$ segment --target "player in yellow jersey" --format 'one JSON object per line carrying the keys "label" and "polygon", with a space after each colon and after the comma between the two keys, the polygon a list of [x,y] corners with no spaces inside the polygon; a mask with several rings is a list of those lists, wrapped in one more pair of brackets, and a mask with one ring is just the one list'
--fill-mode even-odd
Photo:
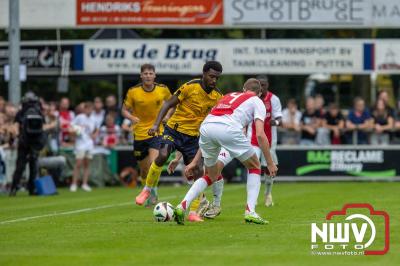
{"label": "player in yellow jersey", "polygon": [[[177,150],[182,153],[185,165],[189,164],[195,156],[199,148],[198,139],[199,141],[199,129],[200,125],[212,108],[222,96],[216,87],[216,83],[222,72],[222,67],[220,63],[216,61],[208,61],[203,67],[203,74],[201,79],[194,79],[182,85],[169,100],[164,103],[153,126],[149,130],[149,135],[155,135],[159,134],[161,121],[167,113],[170,108],[176,107],[175,112],[169,120],[162,135],[161,146],[157,157],[150,167],[146,180],[146,186],[136,198],[136,204],[141,205],[150,197],[151,188],[157,187],[158,182],[163,166],[173,151]],[[199,164],[193,172],[193,178],[197,179],[203,175],[203,166]],[[189,215],[189,220],[200,221],[201,219],[194,211],[198,207],[194,207]]]}
{"label": "player in yellow jersey", "polygon": [[[156,74],[154,65],[149,64],[145,64],[141,66],[141,71],[140,76],[142,83],[132,87],[128,91],[126,95],[122,109],[122,114],[127,118],[131,120],[133,125],[134,143],[134,155],[138,163],[140,170],[140,174],[143,179],[147,176],[150,165],[158,155],[161,137],[148,135],[148,132],[155,122],[157,115],[160,110],[163,103],[171,97],[171,94],[167,86],[155,83]],[[152,191],[151,196],[146,203],[147,206],[157,203],[157,195],[156,191]],[[160,131],[164,130],[161,125]]]}

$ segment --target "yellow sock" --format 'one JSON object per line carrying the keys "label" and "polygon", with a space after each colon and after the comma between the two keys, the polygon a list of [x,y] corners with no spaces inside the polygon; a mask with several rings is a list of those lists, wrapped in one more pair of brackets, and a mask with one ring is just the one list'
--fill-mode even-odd
{"label": "yellow sock", "polygon": [[199,197],[198,197],[194,200],[192,202],[190,206],[190,212],[197,212],[198,207],[199,207],[202,196],[201,194]]}
{"label": "yellow sock", "polygon": [[149,170],[146,180],[146,186],[152,188],[156,186],[157,186],[162,170],[162,166],[160,167],[158,166],[153,162],[150,167]]}

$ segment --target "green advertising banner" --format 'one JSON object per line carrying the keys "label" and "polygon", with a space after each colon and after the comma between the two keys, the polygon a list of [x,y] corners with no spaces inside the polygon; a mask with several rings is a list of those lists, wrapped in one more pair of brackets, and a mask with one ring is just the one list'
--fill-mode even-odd
{"label": "green advertising banner", "polygon": [[279,176],[290,176],[303,177],[312,176],[314,177],[335,176],[343,178],[350,177],[379,180],[377,179],[394,179],[400,172],[400,165],[398,162],[398,157],[399,151],[392,149],[379,149],[373,148],[369,149],[361,148],[330,148],[319,149],[317,147],[306,149],[278,149],[277,153],[279,160]]}

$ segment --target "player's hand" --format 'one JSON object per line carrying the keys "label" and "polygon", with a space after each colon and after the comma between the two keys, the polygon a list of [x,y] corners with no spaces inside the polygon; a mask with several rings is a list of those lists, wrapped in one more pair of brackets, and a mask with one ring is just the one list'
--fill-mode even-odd
{"label": "player's hand", "polygon": [[175,170],[179,163],[179,160],[173,159],[175,160],[170,161],[169,166],[168,164],[167,170],[168,174],[172,175],[170,174],[174,173]]}
{"label": "player's hand", "polygon": [[137,117],[132,116],[131,119],[132,125],[134,125],[140,122],[140,119]]}
{"label": "player's hand", "polygon": [[276,176],[278,170],[277,166],[273,163],[274,164],[267,165],[268,170],[269,172],[269,176],[274,177]]}
{"label": "player's hand", "polygon": [[196,164],[192,162],[193,163],[188,164],[185,168],[184,173],[185,177],[189,180],[193,179],[193,172],[197,166]]}
{"label": "player's hand", "polygon": [[148,135],[153,136],[159,135],[159,127],[158,125],[154,125],[149,129],[148,134]]}

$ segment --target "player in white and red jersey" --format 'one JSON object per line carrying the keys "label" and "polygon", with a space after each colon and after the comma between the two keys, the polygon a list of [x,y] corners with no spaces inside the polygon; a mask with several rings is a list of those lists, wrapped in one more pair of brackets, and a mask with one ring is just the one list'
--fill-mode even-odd
{"label": "player in white and red jersey", "polygon": [[272,159],[269,149],[269,144],[264,131],[264,120],[266,116],[265,106],[258,96],[261,96],[261,83],[256,79],[248,79],[244,85],[244,93],[237,92],[228,94],[220,100],[203,122],[200,128],[200,138],[199,142],[200,150],[194,160],[200,160],[203,155],[207,175],[196,180],[182,201],[174,210],[175,219],[178,224],[184,224],[185,213],[192,201],[210,185],[217,180],[219,169],[217,164],[218,160],[218,156],[222,147],[226,149],[232,157],[239,159],[248,170],[247,187],[247,203],[245,213],[245,221],[260,224],[264,224],[268,223],[255,212],[255,208],[259,192],[260,186],[261,165],[254,149],[249,140],[243,132],[243,128],[247,126],[254,120],[257,139],[260,147],[267,161],[267,166],[269,171],[272,176],[276,176],[277,168]]}
{"label": "player in white and red jersey", "polygon": [[[269,86],[268,77],[264,75],[260,75],[256,77],[260,82],[262,87],[262,94],[260,97],[264,103],[266,111],[266,116],[264,122],[264,130],[270,144],[270,152],[273,160],[276,165],[278,164],[276,153],[277,137],[277,130],[276,126],[280,125],[282,116],[280,99],[268,90]],[[233,160],[228,151],[222,148],[218,158],[218,165],[220,170],[218,178],[218,181],[213,184],[213,190],[214,200],[208,207],[203,216],[207,218],[213,219],[221,213],[221,206],[220,206],[223,190],[223,178],[221,174],[222,169]],[[265,195],[265,206],[273,206],[272,195],[272,190],[273,178],[266,173],[268,173],[266,165],[266,161],[258,145],[258,144],[254,128],[255,124],[253,123],[248,126],[246,135],[255,149],[262,166],[262,174],[265,174],[265,182],[266,186]]]}
{"label": "player in white and red jersey", "polygon": [[[257,76],[257,78],[260,82],[263,88],[263,94],[261,98],[263,100],[266,110],[266,117],[264,121],[264,130],[270,144],[270,150],[274,163],[278,166],[278,159],[276,154],[277,138],[277,126],[281,125],[282,113],[282,108],[281,103],[278,97],[274,94],[268,90],[269,85],[268,81],[268,77],[264,75]],[[255,148],[258,155],[261,163],[262,169],[265,175],[265,182],[266,186],[265,195],[265,205],[268,207],[273,205],[272,195],[273,177],[270,176],[266,168],[267,165],[264,157],[259,147],[254,129],[254,123],[248,127],[247,135],[251,141],[251,143]]]}

